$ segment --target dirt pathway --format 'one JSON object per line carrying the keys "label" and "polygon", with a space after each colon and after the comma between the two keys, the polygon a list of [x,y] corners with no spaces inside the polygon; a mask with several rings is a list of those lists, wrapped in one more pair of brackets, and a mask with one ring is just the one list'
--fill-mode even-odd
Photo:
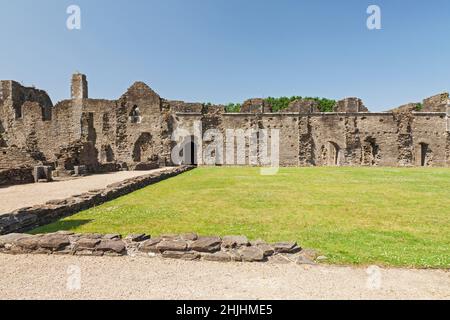
{"label": "dirt pathway", "polygon": [[[173,260],[163,260],[159,258],[125,257],[118,258],[32,255],[11,256],[0,254],[0,299],[200,299],[450,299],[450,271],[434,270],[381,269],[379,271],[360,268],[325,266],[301,266],[293,264],[225,264],[209,262],[189,262]],[[77,290],[79,276],[81,288]]]}
{"label": "dirt pathway", "polygon": [[79,178],[49,183],[19,185],[0,188],[0,214],[10,212],[14,210],[35,205],[45,204],[49,200],[60,200],[92,190],[105,188],[108,185],[122,181],[131,178],[165,170],[169,168],[163,168],[150,171],[127,171],[95,175]]}

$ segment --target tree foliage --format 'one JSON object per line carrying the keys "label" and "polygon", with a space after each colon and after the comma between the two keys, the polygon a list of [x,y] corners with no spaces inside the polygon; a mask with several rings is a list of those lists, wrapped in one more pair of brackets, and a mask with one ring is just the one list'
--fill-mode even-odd
{"label": "tree foliage", "polygon": [[276,98],[270,97],[264,100],[272,106],[273,112],[278,112],[284,109],[288,108],[289,104],[297,100],[313,100],[318,102],[318,107],[321,112],[332,112],[336,101],[331,99],[315,97],[309,97],[293,96],[291,97],[284,97]]}
{"label": "tree foliage", "polygon": [[[271,106],[273,112],[278,112],[284,109],[288,108],[289,104],[296,100],[307,99],[317,101],[320,112],[332,112],[336,101],[331,99],[315,97],[309,97],[293,96],[291,97],[278,97],[280,98],[269,97],[265,99],[265,102]],[[227,113],[239,113],[241,110],[242,104],[238,103],[229,103],[225,108]]]}

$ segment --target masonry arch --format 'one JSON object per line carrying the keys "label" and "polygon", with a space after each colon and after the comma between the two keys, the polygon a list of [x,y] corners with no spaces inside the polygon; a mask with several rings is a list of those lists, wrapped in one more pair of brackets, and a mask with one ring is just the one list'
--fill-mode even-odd
{"label": "masonry arch", "polygon": [[197,153],[197,145],[196,143],[195,138],[192,134],[192,136],[188,136],[184,139],[183,144],[182,154],[183,164],[188,165],[196,165],[198,164]]}
{"label": "masonry arch", "polygon": [[419,165],[423,167],[425,167],[432,166],[433,154],[429,144],[425,142],[420,142],[418,146],[417,157],[419,161]]}
{"label": "masonry arch", "polygon": [[376,166],[378,163],[380,159],[380,150],[379,146],[376,141],[376,139],[370,136],[363,141],[362,148],[362,165],[371,166]]}
{"label": "masonry arch", "polygon": [[330,166],[339,166],[340,164],[340,157],[341,149],[338,144],[332,141],[329,141],[328,144],[328,153],[327,151],[328,157],[327,165]]}
{"label": "masonry arch", "polygon": [[114,162],[115,156],[112,148],[111,145],[102,145],[101,150],[101,158],[102,162],[111,163],[109,162]]}
{"label": "masonry arch", "polygon": [[132,157],[134,162],[136,163],[149,161],[152,155],[151,152],[152,152],[151,145],[152,141],[152,137],[150,133],[144,132],[139,137],[135,143],[133,149]]}

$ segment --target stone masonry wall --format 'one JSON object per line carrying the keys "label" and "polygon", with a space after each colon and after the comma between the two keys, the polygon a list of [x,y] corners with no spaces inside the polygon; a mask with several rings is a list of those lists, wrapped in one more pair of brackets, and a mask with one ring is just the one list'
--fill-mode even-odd
{"label": "stone masonry wall", "polygon": [[200,260],[218,262],[253,262],[292,263],[313,265],[327,258],[319,255],[317,251],[310,249],[303,249],[294,242],[284,242],[269,244],[261,240],[250,241],[244,236],[199,236],[194,233],[175,235],[164,235],[153,237],[143,234],[132,234],[123,239],[120,235],[116,234],[103,235],[99,234],[77,234],[67,231],[61,231],[56,233],[32,235],[15,233],[0,236],[0,253],[7,254],[48,254],[87,256],[109,256],[113,257],[124,256],[162,257],[168,259],[177,259],[193,261]]}
{"label": "stone masonry wall", "polygon": [[[165,100],[144,83],[136,81],[118,100],[89,99],[87,77],[76,73],[72,78],[72,98],[53,105],[45,91],[23,86],[13,81],[0,81],[0,148],[18,148],[31,155],[34,160],[61,168],[60,159],[67,159],[74,155],[64,154],[68,150],[76,150],[81,143],[88,151],[72,160],[82,162],[92,172],[100,172],[106,168],[135,169],[172,165],[171,152],[175,142],[170,138],[176,129],[182,129],[192,133],[192,126],[195,121],[201,121],[203,134],[210,129],[217,129],[226,140],[227,130],[280,129],[280,166],[449,166],[450,148],[448,135],[449,117],[446,113],[449,107],[448,94],[444,93],[425,99],[419,112],[419,103],[412,103],[386,113],[370,113],[362,101],[357,98],[347,98],[337,102],[332,113],[319,113],[317,102],[310,100],[298,100],[291,103],[288,109],[271,113],[271,106],[262,98],[249,99],[245,102],[240,113],[225,113],[225,106]],[[257,145],[256,154],[251,154],[249,139],[246,139],[244,161],[235,160],[231,164],[246,165],[263,165],[260,161],[253,161],[260,155],[261,146]],[[203,149],[216,146],[216,137],[207,137],[203,143]],[[207,165],[226,164],[226,159],[216,159],[213,151]],[[9,170],[20,165],[20,161],[12,159],[5,165]]]}

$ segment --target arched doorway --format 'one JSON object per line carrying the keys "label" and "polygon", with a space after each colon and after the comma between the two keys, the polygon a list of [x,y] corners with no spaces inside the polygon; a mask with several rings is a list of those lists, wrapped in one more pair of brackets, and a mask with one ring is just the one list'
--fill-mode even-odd
{"label": "arched doorway", "polygon": [[421,142],[423,143],[420,143],[420,165],[423,167],[429,166],[430,165],[431,157],[431,151],[429,145],[430,144],[425,143]]}
{"label": "arched doorway", "polygon": [[183,164],[188,165],[196,165],[198,164],[197,157],[197,146],[195,142],[195,137],[193,136],[189,136],[185,138],[183,146],[183,155],[182,153],[183,159]]}
{"label": "arched doorway", "polygon": [[138,139],[137,140],[134,146],[132,156],[133,160],[135,163],[142,162],[147,162],[152,155],[152,151],[151,147],[152,141],[152,137],[150,133],[142,133]]}
{"label": "arched doorway", "polygon": [[364,141],[362,145],[362,165],[370,166],[374,166],[377,165],[380,159],[380,153],[379,146],[376,142],[376,139],[372,137],[367,137]]}
{"label": "arched doorway", "polygon": [[339,166],[340,164],[340,148],[338,144],[334,142],[330,141],[329,143],[328,158],[328,165],[331,166]]}

